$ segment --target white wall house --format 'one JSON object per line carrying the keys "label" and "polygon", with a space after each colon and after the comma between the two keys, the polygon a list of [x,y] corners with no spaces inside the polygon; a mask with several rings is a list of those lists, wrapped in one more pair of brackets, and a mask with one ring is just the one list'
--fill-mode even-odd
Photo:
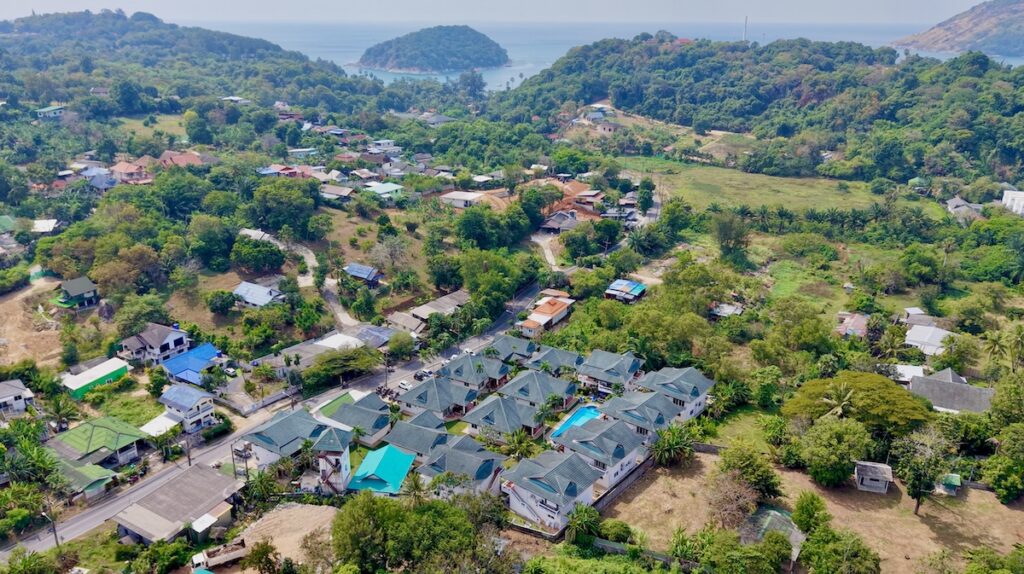
{"label": "white wall house", "polygon": [[168,359],[186,352],[189,348],[190,340],[187,333],[177,328],[153,323],[149,323],[143,331],[138,334],[122,340],[118,355],[127,361],[137,361],[147,364],[158,364]]}
{"label": "white wall house", "polygon": [[27,389],[21,380],[16,379],[0,382],[0,414],[16,414],[26,412],[27,406],[33,404],[34,395],[31,390]]}
{"label": "white wall house", "polygon": [[555,532],[561,531],[568,524],[568,516],[578,504],[589,506],[594,502],[594,486],[603,473],[588,464],[583,458],[577,455],[546,451],[534,458],[522,460],[515,468],[505,474],[501,489],[509,498],[509,508],[521,517]]}
{"label": "white wall house", "polygon": [[679,422],[683,422],[699,415],[706,409],[709,390],[714,386],[714,382],[699,371],[691,367],[689,368],[664,368],[659,371],[646,373],[629,386],[634,389],[659,393],[670,399],[681,410],[674,419]]}
{"label": "white wall house", "polygon": [[1003,195],[1001,201],[1002,205],[1012,212],[1018,215],[1024,215],[1024,191],[1012,190],[1007,189],[1003,191]]}
{"label": "white wall house", "polygon": [[643,439],[624,423],[610,420],[593,419],[582,425],[571,427],[557,437],[552,437],[552,441],[567,452],[573,452],[582,458],[592,467],[602,473],[596,484],[599,488],[606,490],[615,486],[638,465],[643,450]]}

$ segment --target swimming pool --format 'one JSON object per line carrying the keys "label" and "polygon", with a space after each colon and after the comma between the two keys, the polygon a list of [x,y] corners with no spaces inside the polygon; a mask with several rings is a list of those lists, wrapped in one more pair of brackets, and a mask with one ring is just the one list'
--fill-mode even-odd
{"label": "swimming pool", "polygon": [[571,427],[583,425],[588,421],[599,417],[601,413],[596,406],[591,405],[587,405],[578,409],[569,416],[551,435],[552,438],[558,437]]}

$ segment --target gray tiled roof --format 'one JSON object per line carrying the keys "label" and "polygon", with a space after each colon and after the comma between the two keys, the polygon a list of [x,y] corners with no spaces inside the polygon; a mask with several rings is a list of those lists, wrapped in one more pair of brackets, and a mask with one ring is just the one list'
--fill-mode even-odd
{"label": "gray tiled roof", "polygon": [[563,446],[567,449],[610,466],[617,463],[642,445],[643,439],[622,422],[609,420],[591,419],[582,425],[571,427],[557,437],[551,437],[555,443]]}
{"label": "gray tiled roof", "polygon": [[387,404],[376,395],[370,393],[354,403],[341,405],[329,418],[352,429],[359,428],[367,435],[374,435],[388,425],[390,412]]}
{"label": "gray tiled roof", "polygon": [[683,409],[663,395],[656,393],[631,392],[619,397],[612,398],[598,409],[609,417],[618,420],[652,431],[666,427]]}
{"label": "gray tiled roof", "polygon": [[60,288],[70,297],[77,297],[93,291],[97,289],[97,285],[87,277],[84,276],[65,281],[60,284]]}
{"label": "gray tiled roof", "polygon": [[537,410],[533,408],[506,397],[495,394],[489,397],[463,417],[464,421],[477,426],[490,428],[503,434],[511,433],[526,426],[533,427],[537,425],[535,418]]}
{"label": "gray tiled roof", "polygon": [[508,374],[510,369],[507,365],[496,359],[485,357],[463,354],[439,370],[440,374],[472,387],[479,387],[484,385],[488,379],[499,379]]}
{"label": "gray tiled roof", "polygon": [[444,421],[429,411],[424,411],[419,414],[409,419],[407,422],[420,427],[438,430],[445,427]]}
{"label": "gray tiled roof", "polygon": [[501,394],[519,400],[540,404],[545,403],[550,395],[556,395],[563,399],[576,393],[576,383],[557,378],[549,374],[531,370],[521,372],[497,391]]}
{"label": "gray tiled roof", "polygon": [[133,350],[144,348],[150,348],[159,349],[162,343],[170,336],[177,333],[183,338],[189,336],[183,331],[177,330],[171,327],[155,323],[147,323],[146,328],[141,332],[134,336],[126,338],[122,342],[123,347]]}
{"label": "gray tiled roof", "polygon": [[553,372],[560,372],[569,370],[576,371],[583,363],[584,359],[582,355],[574,352],[547,346],[541,346],[537,353],[533,355],[526,364],[530,369],[541,370],[542,365],[547,364]]}
{"label": "gray tiled roof", "polygon": [[513,483],[516,488],[520,488],[562,506],[572,503],[588,488],[594,484],[602,473],[592,467],[582,458],[575,454],[560,453],[552,451],[546,451],[535,457],[522,460],[513,470],[504,475],[504,479]]}
{"label": "gray tiled roof", "polygon": [[327,427],[315,419],[304,409],[300,408],[289,412],[279,412],[271,419],[245,435],[243,439],[258,445],[267,450],[283,456],[291,456],[300,450],[304,441],[308,439],[315,441]]}
{"label": "gray tiled roof", "polygon": [[443,430],[421,427],[405,421],[400,421],[395,424],[383,440],[391,445],[420,456],[426,455],[435,447],[445,444],[450,436]]}
{"label": "gray tiled roof", "polygon": [[0,398],[6,398],[26,393],[27,388],[20,379],[12,379],[10,380],[0,382]]}
{"label": "gray tiled roof", "polygon": [[995,393],[994,389],[978,387],[964,383],[950,382],[928,376],[922,377],[916,376],[911,379],[910,386],[910,391],[914,394],[928,399],[935,408],[954,411],[987,412],[991,406],[991,400]]}
{"label": "gray tiled roof", "polygon": [[477,399],[477,392],[464,386],[453,383],[450,379],[443,377],[432,377],[424,381],[397,397],[398,402],[436,412],[447,412],[455,406],[464,406]]}
{"label": "gray tiled roof", "polygon": [[324,430],[316,441],[313,446],[313,450],[317,452],[343,452],[351,445],[351,432],[332,427],[329,427]]}
{"label": "gray tiled roof", "polygon": [[657,392],[685,401],[692,401],[705,393],[714,385],[714,381],[710,380],[699,371],[691,367],[681,369],[677,368],[664,368],[659,371],[647,373],[637,380],[637,385],[651,391]]}
{"label": "gray tiled roof", "polygon": [[630,352],[623,354],[613,353],[597,349],[593,351],[578,369],[578,373],[609,384],[626,384],[642,368],[643,362]]}
{"label": "gray tiled roof", "polygon": [[537,348],[536,343],[528,340],[503,334],[496,337],[488,348],[494,348],[497,352],[496,358],[502,361],[508,361],[514,358],[526,358],[533,354]]}
{"label": "gray tiled roof", "polygon": [[426,461],[417,471],[421,474],[431,477],[447,472],[458,475],[465,475],[476,481],[485,480],[501,467],[507,457],[488,450],[479,443],[470,437],[464,435],[449,440],[446,444],[435,447],[429,454]]}

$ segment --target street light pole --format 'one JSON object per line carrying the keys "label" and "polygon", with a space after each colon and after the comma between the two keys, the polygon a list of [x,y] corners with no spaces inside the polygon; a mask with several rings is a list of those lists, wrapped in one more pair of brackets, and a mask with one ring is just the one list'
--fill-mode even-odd
{"label": "street light pole", "polygon": [[[56,523],[54,519],[46,512],[42,512],[42,516],[48,520],[51,524],[54,536],[55,543],[59,553],[60,547],[60,541],[58,535]],[[52,508],[51,511],[52,514]]]}

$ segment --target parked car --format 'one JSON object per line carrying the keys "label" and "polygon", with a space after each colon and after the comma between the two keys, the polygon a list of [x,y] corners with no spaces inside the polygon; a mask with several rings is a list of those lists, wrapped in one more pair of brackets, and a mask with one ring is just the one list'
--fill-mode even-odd
{"label": "parked car", "polygon": [[413,376],[414,380],[418,381],[422,381],[428,378],[426,371],[422,371],[417,371]]}
{"label": "parked car", "polygon": [[231,377],[235,377],[237,375],[237,371],[235,368],[231,367],[227,367],[223,369],[225,373],[226,374]]}
{"label": "parked car", "polygon": [[401,380],[398,385],[399,389],[406,391],[410,390],[413,386],[406,380]]}

